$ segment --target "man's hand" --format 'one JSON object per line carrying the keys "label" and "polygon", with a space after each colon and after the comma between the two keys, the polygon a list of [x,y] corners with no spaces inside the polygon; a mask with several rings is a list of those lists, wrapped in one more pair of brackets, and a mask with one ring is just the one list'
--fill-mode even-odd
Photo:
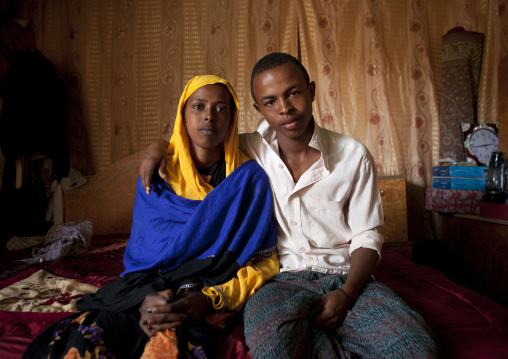
{"label": "man's hand", "polygon": [[312,321],[317,326],[323,330],[326,331],[333,329],[341,325],[347,313],[350,303],[348,302],[348,298],[344,293],[339,290],[335,290],[327,293],[321,297],[310,311],[309,315],[314,316]]}
{"label": "man's hand", "polygon": [[154,171],[156,167],[158,167],[158,171],[161,178],[165,179],[166,175],[165,171],[166,167],[167,152],[168,142],[162,139],[160,139],[151,143],[144,154],[141,162],[139,174],[144,188],[147,194],[151,194],[150,193],[152,189],[151,184],[151,179]]}
{"label": "man's hand", "polygon": [[174,291],[170,289],[159,292],[155,292],[147,295],[138,309],[140,313],[140,326],[147,336],[154,336],[158,331],[162,331],[180,326],[188,316],[184,314],[176,312],[172,309],[173,303]]}
{"label": "man's hand", "polygon": [[361,247],[352,252],[350,270],[344,283],[339,289],[329,292],[322,296],[310,311],[310,315],[315,315],[313,322],[319,327],[324,330],[329,330],[341,325],[347,314],[347,310],[354,304],[371,275],[379,260],[379,256],[376,250]]}

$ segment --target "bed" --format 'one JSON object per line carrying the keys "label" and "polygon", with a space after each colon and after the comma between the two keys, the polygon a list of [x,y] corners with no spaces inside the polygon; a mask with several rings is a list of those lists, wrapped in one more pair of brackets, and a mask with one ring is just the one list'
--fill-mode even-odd
{"label": "bed", "polygon": [[[97,176],[89,177],[87,185],[65,192],[65,222],[78,224],[90,221],[93,226],[93,234],[85,251],[77,255],[69,255],[53,261],[44,261],[30,264],[15,260],[31,257],[30,248],[10,252],[2,257],[0,263],[0,358],[20,358],[30,342],[51,323],[75,311],[75,301],[83,295],[91,292],[116,278],[123,268],[122,262],[123,254],[129,235],[133,204],[135,183],[142,154],[138,153],[118,162]],[[395,246],[387,246],[382,249],[382,260],[374,274],[376,279],[388,285],[426,318],[434,332],[441,347],[443,358],[508,358],[508,309],[487,298],[452,281],[439,271],[425,266],[417,265],[409,259],[408,255]],[[209,322],[218,326],[226,325],[220,345],[220,358],[250,358],[243,336],[243,327],[238,315],[224,313],[208,317]],[[383,196],[383,204],[389,214],[400,215],[397,203],[402,199],[396,196]],[[388,244],[400,242],[400,238],[393,239],[397,232],[388,225]],[[385,179],[386,184],[395,183],[401,179]],[[402,218],[402,225],[407,225]]]}

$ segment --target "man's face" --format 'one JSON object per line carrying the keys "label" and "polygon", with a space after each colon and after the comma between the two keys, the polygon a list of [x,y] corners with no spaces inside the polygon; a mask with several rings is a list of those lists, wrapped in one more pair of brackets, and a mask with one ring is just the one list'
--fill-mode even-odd
{"label": "man's face", "polygon": [[224,86],[215,84],[204,86],[198,89],[187,99],[184,114],[184,121],[190,140],[190,146],[197,150],[211,150],[223,145],[223,142],[228,131],[234,115],[231,111],[231,95]]}
{"label": "man's face", "polygon": [[258,112],[262,114],[272,128],[277,132],[277,136],[284,136],[296,140],[300,138],[309,131],[313,131],[309,124],[312,118],[312,104],[315,94],[315,82],[307,83],[305,77],[295,64],[288,63],[255,75],[253,82],[253,92],[256,102],[254,106]]}

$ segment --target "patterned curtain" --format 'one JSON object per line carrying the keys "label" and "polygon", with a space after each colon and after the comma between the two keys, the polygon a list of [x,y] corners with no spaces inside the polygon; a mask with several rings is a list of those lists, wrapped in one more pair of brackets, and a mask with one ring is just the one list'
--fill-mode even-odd
{"label": "patterned curtain", "polygon": [[478,92],[479,101],[478,118],[480,122],[496,120],[497,87],[495,83],[501,41],[506,35],[501,30],[506,21],[506,1],[436,0],[379,0],[343,1],[321,0],[289,1],[268,0],[252,1],[105,0],[25,1],[25,16],[34,21],[37,33],[37,47],[59,67],[69,87],[70,130],[73,164],[88,174],[97,173],[118,160],[142,149],[156,138],[170,136],[176,103],[182,88],[188,79],[199,73],[213,73],[228,78],[239,92],[242,109],[241,131],[253,131],[259,119],[252,107],[249,84],[250,71],[257,58],[271,51],[285,51],[300,57],[318,86],[318,97],[315,106],[317,120],[323,126],[349,135],[365,143],[374,154],[380,175],[408,175],[409,180],[424,185],[429,181],[429,166],[439,155],[438,103],[441,89],[441,37],[456,25],[485,34],[484,66]]}
{"label": "patterned curtain", "polygon": [[119,160],[144,149],[156,138],[170,138],[178,98],[185,83],[196,74],[213,73],[229,79],[238,91],[241,106],[240,131],[254,131],[260,118],[253,108],[250,93],[250,73],[255,61],[268,52],[283,51],[299,57],[317,84],[317,98],[314,105],[316,120],[324,127],[349,135],[366,144],[375,157],[378,173],[385,176],[404,175],[415,189],[418,217],[423,211],[423,189],[431,182],[431,167],[440,154],[439,111],[442,94],[442,38],[451,28],[462,27],[467,31],[483,33],[485,40],[478,89],[477,122],[498,122],[498,74],[501,55],[506,52],[508,20],[507,0],[258,0],[254,1],[234,0],[63,0],[59,1],[23,0],[25,17],[34,22],[37,38],[37,46],[58,68],[68,87],[69,134],[72,166],[89,175],[97,173]]}
{"label": "patterned curtain", "polygon": [[51,59],[56,62],[68,84],[69,108],[69,131],[72,165],[89,175],[100,172],[113,163],[145,148],[149,143],[158,138],[169,139],[180,94],[187,81],[198,74],[212,73],[227,78],[237,90],[241,107],[240,132],[255,130],[259,118],[253,108],[250,92],[250,72],[258,58],[269,52],[284,51],[297,55],[298,42],[296,34],[297,22],[297,2],[253,1],[105,0],[72,0],[52,2],[36,0],[25,1],[27,17],[33,20],[38,30],[37,45]]}

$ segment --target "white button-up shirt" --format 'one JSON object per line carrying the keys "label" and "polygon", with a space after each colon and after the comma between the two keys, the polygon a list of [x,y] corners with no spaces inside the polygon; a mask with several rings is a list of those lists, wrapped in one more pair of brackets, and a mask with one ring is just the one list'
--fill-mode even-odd
{"label": "white button-up shirt", "polygon": [[346,273],[350,266],[350,254],[360,247],[373,249],[380,253],[383,239],[379,231],[384,223],[382,206],[377,181],[373,157],[364,145],[347,136],[323,129],[316,124],[313,136],[309,145],[321,152],[321,157],[295,183],[288,169],[280,157],[276,133],[263,119],[255,133],[240,134],[240,142],[242,150],[261,165],[269,177],[274,197],[274,213],[277,224],[277,242],[281,267],[281,271],[313,270],[328,273]]}

